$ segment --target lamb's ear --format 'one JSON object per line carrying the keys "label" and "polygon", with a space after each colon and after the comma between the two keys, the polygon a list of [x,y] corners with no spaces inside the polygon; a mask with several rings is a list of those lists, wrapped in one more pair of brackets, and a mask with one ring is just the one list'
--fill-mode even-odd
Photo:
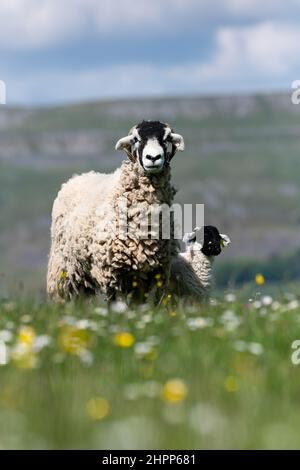
{"label": "lamb's ear", "polygon": [[132,135],[128,135],[118,140],[115,146],[115,149],[118,150],[129,150],[131,145],[132,145],[133,141],[133,137]]}
{"label": "lamb's ear", "polygon": [[183,151],[185,147],[184,141],[183,137],[179,134],[173,133],[170,134],[170,139],[173,145],[175,146],[176,150],[178,150]]}
{"label": "lamb's ear", "polygon": [[228,246],[231,242],[230,238],[225,234],[220,234],[221,240],[221,246],[223,247]]}

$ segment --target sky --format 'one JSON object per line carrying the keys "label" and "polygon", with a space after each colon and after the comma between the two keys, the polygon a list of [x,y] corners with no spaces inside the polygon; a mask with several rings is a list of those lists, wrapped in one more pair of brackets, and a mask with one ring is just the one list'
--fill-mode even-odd
{"label": "sky", "polygon": [[282,90],[290,90],[292,81],[300,79],[300,0],[189,0],[0,0],[0,79],[6,83],[7,104],[39,105],[102,99],[109,99],[167,95],[216,94]]}

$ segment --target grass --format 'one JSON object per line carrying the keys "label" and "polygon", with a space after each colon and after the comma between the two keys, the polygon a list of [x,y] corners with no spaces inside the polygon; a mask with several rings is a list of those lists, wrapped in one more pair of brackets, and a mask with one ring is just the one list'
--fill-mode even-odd
{"label": "grass", "polygon": [[1,304],[0,320],[1,360],[7,363],[1,366],[0,385],[0,421],[6,425],[0,428],[0,448],[42,448],[51,449],[74,448],[161,448],[243,448],[298,448],[300,436],[299,368],[291,362],[292,342],[300,337],[300,305],[296,297],[286,294],[276,300],[267,295],[256,294],[253,300],[244,302],[229,296],[208,305],[172,305],[171,299],[166,307],[155,309],[148,305],[129,309],[123,304],[116,304],[109,312],[106,305],[85,303],[60,305],[19,301],[6,301]]}

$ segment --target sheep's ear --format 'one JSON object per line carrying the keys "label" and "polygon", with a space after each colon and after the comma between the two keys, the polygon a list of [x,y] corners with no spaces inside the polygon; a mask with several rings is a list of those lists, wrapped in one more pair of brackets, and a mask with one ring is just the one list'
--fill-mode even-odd
{"label": "sheep's ear", "polygon": [[174,133],[172,133],[171,132],[170,137],[172,144],[176,147],[176,151],[177,150],[183,151],[185,147],[184,140],[182,136],[178,134]]}
{"label": "sheep's ear", "polygon": [[228,246],[231,242],[230,238],[225,234],[220,234],[221,240],[221,246],[223,247]]}
{"label": "sheep's ear", "polygon": [[128,136],[122,138],[118,140],[115,146],[115,149],[118,150],[129,150],[129,147],[132,145],[133,141],[133,137],[132,135],[128,135]]}

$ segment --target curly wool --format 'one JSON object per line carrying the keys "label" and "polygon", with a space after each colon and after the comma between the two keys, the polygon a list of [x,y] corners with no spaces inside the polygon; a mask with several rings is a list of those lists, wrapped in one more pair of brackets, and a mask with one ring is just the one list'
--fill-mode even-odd
{"label": "curly wool", "polygon": [[[132,291],[132,279],[136,279],[143,290],[149,290],[149,286],[157,273],[162,273],[164,284],[168,283],[171,260],[178,252],[178,243],[172,239],[148,239],[136,238],[136,231],[139,227],[141,212],[144,211],[149,214],[154,204],[171,206],[175,192],[170,182],[170,167],[160,174],[146,175],[138,163],[126,161],[113,174],[103,174],[92,172],[73,177],[63,185],[54,203],[52,217],[51,237],[52,241],[48,267],[47,288],[49,295],[54,298],[69,298],[83,291],[95,293],[100,292],[111,298],[118,294],[126,295]],[[127,222],[131,229],[128,235],[118,231],[123,224],[119,217],[119,203],[127,198]],[[159,232],[159,226],[153,230]]]}

